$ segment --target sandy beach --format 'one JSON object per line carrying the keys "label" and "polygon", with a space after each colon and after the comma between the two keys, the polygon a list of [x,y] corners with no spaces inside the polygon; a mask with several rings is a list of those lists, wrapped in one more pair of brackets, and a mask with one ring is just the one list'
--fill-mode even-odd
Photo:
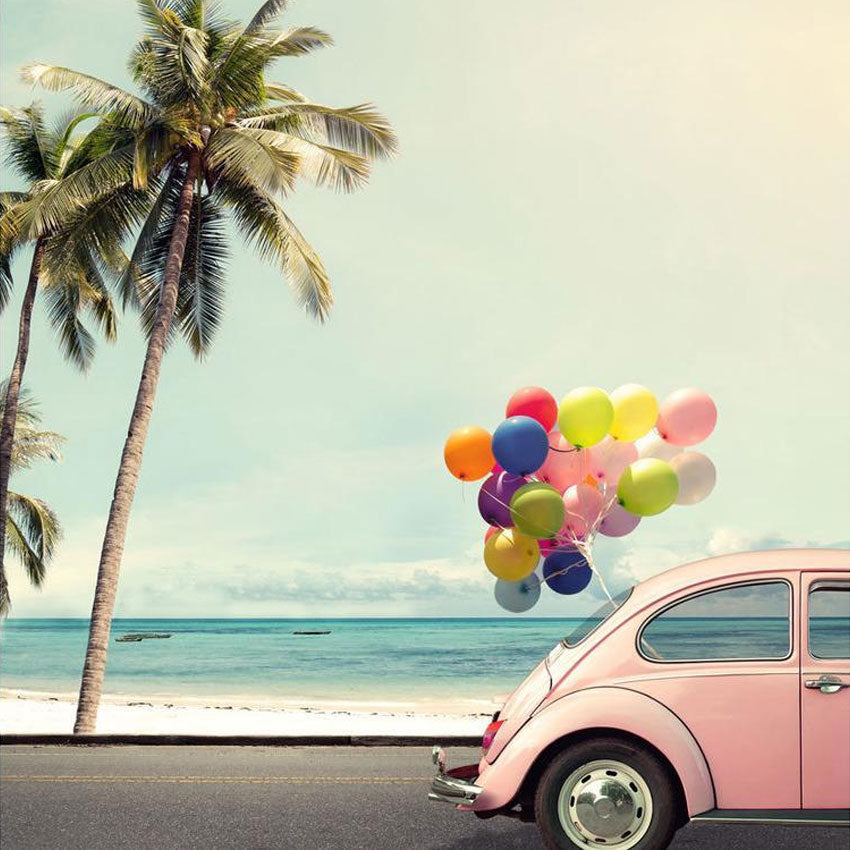
{"label": "sandy beach", "polygon": [[[246,701],[242,699],[143,697],[105,695],[99,711],[98,734],[289,735],[480,735],[498,704],[494,701],[459,699],[450,703],[438,703],[426,700],[403,702],[366,702],[286,699]],[[65,734],[72,732],[76,695],[7,689],[0,689],[0,734],[40,733]]]}

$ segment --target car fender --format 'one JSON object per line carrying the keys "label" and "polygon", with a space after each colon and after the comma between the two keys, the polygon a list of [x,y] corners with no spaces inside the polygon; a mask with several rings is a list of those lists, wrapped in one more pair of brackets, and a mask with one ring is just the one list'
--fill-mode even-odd
{"label": "car fender", "polygon": [[565,736],[591,729],[607,729],[624,732],[645,740],[665,756],[676,772],[683,788],[689,817],[714,807],[715,796],[709,767],[696,739],[682,721],[663,704],[644,694],[621,687],[603,686],[576,691],[544,705],[519,730],[504,747],[491,765],[482,760],[477,784],[484,789],[471,808],[476,811],[488,811],[506,806],[514,799],[529,771],[542,751]]}

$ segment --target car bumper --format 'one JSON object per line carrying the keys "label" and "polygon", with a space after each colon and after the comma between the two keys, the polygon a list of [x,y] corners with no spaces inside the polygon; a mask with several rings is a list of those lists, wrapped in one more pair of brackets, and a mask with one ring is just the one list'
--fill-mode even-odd
{"label": "car bumper", "polygon": [[432,751],[432,762],[438,766],[438,774],[432,781],[428,799],[465,807],[471,806],[484,789],[474,783],[478,773],[478,764],[467,765],[445,771],[445,753],[439,746],[435,746]]}

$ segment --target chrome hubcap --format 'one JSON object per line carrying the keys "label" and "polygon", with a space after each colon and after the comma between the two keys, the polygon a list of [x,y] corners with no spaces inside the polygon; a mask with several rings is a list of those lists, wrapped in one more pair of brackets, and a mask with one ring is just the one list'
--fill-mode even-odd
{"label": "chrome hubcap", "polygon": [[647,784],[634,768],[619,762],[608,760],[599,760],[583,765],[571,774],[562,787],[558,800],[558,814],[562,826],[573,843],[581,847],[589,845],[615,847],[619,850],[627,850],[639,842],[650,826],[652,811],[652,797]]}

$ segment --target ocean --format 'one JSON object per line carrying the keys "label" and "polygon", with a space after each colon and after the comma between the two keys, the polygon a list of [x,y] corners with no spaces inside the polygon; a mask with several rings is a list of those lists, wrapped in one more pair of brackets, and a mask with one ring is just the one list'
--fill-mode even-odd
{"label": "ocean", "polygon": [[[114,622],[104,691],[117,695],[258,698],[266,699],[302,697],[321,699],[366,700],[449,699],[466,698],[489,699],[510,692],[544,655],[581,621],[563,618],[519,619],[118,619]],[[87,619],[10,619],[0,627],[0,687],[51,692],[77,691],[88,633]],[[748,658],[755,644],[781,655],[787,642],[787,621],[780,619],[732,620],[685,618],[667,621],[652,637],[653,648],[662,652],[675,649],[695,654],[711,646]],[[849,639],[841,618],[822,618],[817,626],[821,644],[842,652]],[[130,632],[170,633],[169,639],[119,643],[114,638]],[[314,636],[292,634],[298,630],[328,630],[331,634]]]}

